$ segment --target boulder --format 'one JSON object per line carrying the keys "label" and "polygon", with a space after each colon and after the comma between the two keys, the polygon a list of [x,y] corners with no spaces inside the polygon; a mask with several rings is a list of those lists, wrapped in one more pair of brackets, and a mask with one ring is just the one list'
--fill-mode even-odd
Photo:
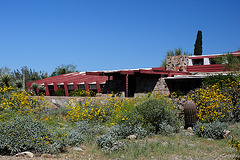
{"label": "boulder", "polygon": [[16,154],[16,157],[20,157],[33,158],[34,156],[34,154],[30,152],[26,151],[27,152],[23,152]]}
{"label": "boulder", "polygon": [[130,135],[126,138],[130,140],[137,139],[137,135]]}

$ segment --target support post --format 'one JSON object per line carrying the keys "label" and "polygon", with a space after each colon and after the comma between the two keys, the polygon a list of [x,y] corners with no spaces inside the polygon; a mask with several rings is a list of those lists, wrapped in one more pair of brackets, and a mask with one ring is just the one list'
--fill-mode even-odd
{"label": "support post", "polygon": [[87,82],[84,82],[85,86],[85,89],[87,93],[87,96],[90,96],[90,92],[89,87]]}
{"label": "support post", "polygon": [[44,83],[45,88],[46,96],[50,96],[49,89],[48,88],[48,84],[46,83]]}
{"label": "support post", "polygon": [[65,96],[69,96],[67,83],[64,83]]}
{"label": "support post", "polygon": [[78,87],[76,82],[72,82],[74,83],[74,90],[77,90],[78,88]]}
{"label": "support post", "polygon": [[101,91],[100,83],[98,82],[96,82],[97,89],[97,93],[100,93]]}
{"label": "support post", "polygon": [[128,81],[129,75],[127,73],[126,78],[126,97],[129,97],[129,93],[128,95],[129,90]]}
{"label": "support post", "polygon": [[56,92],[58,89],[57,85],[54,81],[53,86],[54,84],[54,91]]}

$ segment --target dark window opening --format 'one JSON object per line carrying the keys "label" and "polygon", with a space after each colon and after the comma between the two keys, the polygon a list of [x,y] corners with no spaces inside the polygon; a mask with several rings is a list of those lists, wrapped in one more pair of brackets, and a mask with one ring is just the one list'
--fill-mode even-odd
{"label": "dark window opening", "polygon": [[193,59],[193,65],[203,65],[203,59]]}
{"label": "dark window opening", "polygon": [[85,89],[85,84],[78,84],[77,87],[78,85],[78,89],[86,90]]}

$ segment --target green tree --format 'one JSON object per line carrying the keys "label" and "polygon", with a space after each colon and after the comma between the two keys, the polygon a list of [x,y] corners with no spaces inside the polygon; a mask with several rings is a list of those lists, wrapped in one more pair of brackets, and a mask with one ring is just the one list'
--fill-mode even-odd
{"label": "green tree", "polygon": [[197,34],[197,36],[194,47],[194,55],[202,55],[202,31],[199,30]]}
{"label": "green tree", "polygon": [[56,67],[54,71],[52,72],[51,77],[54,76],[65,74],[67,73],[78,72],[76,69],[77,66],[75,65],[70,64],[66,65],[62,64],[62,65]]}
{"label": "green tree", "polygon": [[234,72],[239,73],[240,69],[240,57],[235,55],[231,53],[227,53],[227,54],[222,55],[215,58],[212,60],[217,64],[222,64],[226,69],[227,70],[233,71]]}
{"label": "green tree", "polygon": [[6,74],[1,76],[1,81],[8,87],[11,85],[9,84],[11,80],[11,75]]}
{"label": "green tree", "polygon": [[12,75],[11,70],[7,67],[2,67],[4,68],[0,68],[0,85],[2,88],[5,84],[5,86],[10,86],[12,83]]}
{"label": "green tree", "polygon": [[176,50],[176,48],[172,50],[168,50],[166,53],[165,59],[163,60],[162,61],[160,66],[162,67],[166,67],[166,57],[171,56],[187,55],[189,56],[192,55],[191,53],[187,52],[183,52],[182,48],[177,48]]}
{"label": "green tree", "polygon": [[[38,72],[33,69],[29,68],[26,66],[22,67],[19,71],[19,69],[14,70],[12,73],[14,81],[18,80],[23,81],[23,74],[24,76],[23,72],[25,72],[25,81],[26,83],[29,82],[37,80],[43,79],[48,77],[48,73],[47,73],[43,71]],[[23,84],[22,84],[23,86],[25,85]]]}
{"label": "green tree", "polygon": [[2,67],[4,68],[0,68],[0,75],[11,75],[11,70],[7,67]]}

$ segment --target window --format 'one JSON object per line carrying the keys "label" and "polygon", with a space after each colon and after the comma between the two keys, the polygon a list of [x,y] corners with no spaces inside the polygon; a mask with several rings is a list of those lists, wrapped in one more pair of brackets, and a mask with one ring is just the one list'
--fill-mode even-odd
{"label": "window", "polygon": [[85,90],[85,84],[78,84],[78,89],[82,89]]}
{"label": "window", "polygon": [[193,65],[203,65],[203,59],[193,59]]}
{"label": "window", "polygon": [[97,88],[96,84],[89,84],[89,89],[92,90],[96,90]]}

